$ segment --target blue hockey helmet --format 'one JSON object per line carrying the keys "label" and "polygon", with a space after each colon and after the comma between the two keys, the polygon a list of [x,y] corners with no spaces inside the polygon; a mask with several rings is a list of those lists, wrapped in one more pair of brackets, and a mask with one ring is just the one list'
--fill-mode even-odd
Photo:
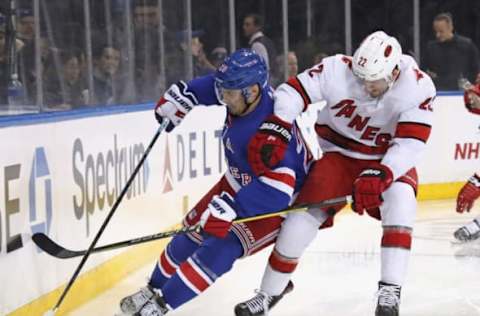
{"label": "blue hockey helmet", "polygon": [[239,49],[226,58],[224,62],[220,65],[215,74],[215,79],[216,83],[220,88],[227,89],[239,89],[243,90],[248,87],[257,84],[262,88],[267,87],[268,77],[268,73],[266,64],[262,57],[250,49]]}

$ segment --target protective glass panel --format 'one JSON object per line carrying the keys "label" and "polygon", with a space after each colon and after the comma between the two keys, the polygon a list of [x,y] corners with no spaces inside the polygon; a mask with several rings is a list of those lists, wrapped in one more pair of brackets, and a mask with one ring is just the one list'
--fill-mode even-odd
{"label": "protective glass panel", "polygon": [[[289,17],[289,43],[290,51],[287,57],[287,61],[289,72],[288,76],[294,75],[296,68],[301,72],[320,62],[324,57],[345,52],[345,18],[344,1],[340,1],[334,2],[326,0],[305,0],[301,1],[289,1],[288,15]],[[294,65],[297,60],[297,67]]]}
{"label": "protective glass panel", "polygon": [[262,56],[267,62],[270,77],[269,82],[275,87],[279,82],[283,80],[284,75],[277,65],[281,62],[278,58],[283,51],[282,7],[282,1],[276,0],[264,0],[262,1],[248,0],[246,1],[236,1],[235,6],[237,19],[236,24],[238,27],[237,33],[239,34],[239,47],[251,48]]}
{"label": "protective glass panel", "polygon": [[480,42],[480,21],[479,17],[480,7],[480,1],[444,1],[422,0],[420,4],[420,35],[421,67],[429,73],[433,80],[438,91],[453,90],[458,90],[461,79],[465,79],[472,83],[480,83],[478,75],[480,71],[478,49]]}

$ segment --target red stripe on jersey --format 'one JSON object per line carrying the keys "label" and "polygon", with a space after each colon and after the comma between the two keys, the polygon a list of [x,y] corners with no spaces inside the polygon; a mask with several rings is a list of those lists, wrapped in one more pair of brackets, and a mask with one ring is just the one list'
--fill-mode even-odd
{"label": "red stripe on jersey", "polygon": [[386,153],[388,149],[388,144],[380,146],[369,146],[352,139],[346,137],[338,133],[326,125],[322,125],[316,124],[315,129],[319,137],[320,137],[338,146],[348,150],[364,154],[371,155],[381,155]]}
{"label": "red stripe on jersey", "polygon": [[429,137],[431,130],[431,126],[426,124],[419,123],[413,122],[398,122],[394,138],[413,138],[421,141],[426,143]]}
{"label": "red stripe on jersey", "polygon": [[202,277],[193,267],[188,261],[186,261],[180,266],[180,270],[182,273],[188,280],[198,291],[202,292],[209,287],[209,282]]}
{"label": "red stripe on jersey", "polygon": [[176,269],[176,267],[172,265],[171,265],[167,258],[166,250],[164,251],[163,251],[160,257],[160,264],[163,270],[168,274],[167,277],[169,277],[175,273]]}
{"label": "red stripe on jersey", "polygon": [[264,176],[271,179],[282,182],[293,188],[295,187],[295,178],[291,175],[287,173],[283,173],[272,171],[266,171],[263,176]]}
{"label": "red stripe on jersey", "polygon": [[311,100],[302,84],[298,78],[296,77],[290,77],[286,83],[297,91],[300,95],[301,96],[304,103],[304,106],[303,111],[305,111],[308,105],[311,104]]}
{"label": "red stripe on jersey", "polygon": [[396,180],[396,181],[405,183],[410,185],[414,189],[415,195],[417,195],[418,187],[418,176],[415,168],[412,168],[405,174]]}
{"label": "red stripe on jersey", "polygon": [[412,241],[411,230],[407,228],[399,227],[394,228],[384,228],[383,237],[382,236],[381,246],[384,247],[402,248],[405,249],[410,250]]}
{"label": "red stripe on jersey", "polygon": [[298,264],[298,259],[286,258],[282,256],[275,250],[274,250],[271,255],[269,259],[269,263],[270,265],[273,269],[282,273],[290,273],[294,272],[295,269]]}

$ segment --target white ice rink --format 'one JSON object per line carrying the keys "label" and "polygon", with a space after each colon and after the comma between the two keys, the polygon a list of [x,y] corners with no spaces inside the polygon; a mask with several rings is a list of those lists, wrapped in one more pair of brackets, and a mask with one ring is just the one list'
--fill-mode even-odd
{"label": "white ice rink", "polygon": [[[344,214],[338,217],[333,228],[319,232],[316,240],[307,250],[294,276],[295,289],[280,302],[271,312],[270,316],[324,316],[373,315],[375,302],[374,296],[379,276],[379,245],[381,233],[380,223],[366,216],[361,217],[349,211],[343,210]],[[480,243],[461,246],[452,244],[452,232],[478,214],[478,207],[472,214],[460,215],[454,212],[454,200],[421,202],[415,227],[412,254],[408,277],[402,291],[401,315],[430,316],[467,316],[480,315]],[[218,280],[213,286],[200,296],[168,315],[189,316],[195,315],[216,316],[233,315],[233,305],[252,296],[254,288],[258,288],[270,249],[249,258],[238,261],[231,272]],[[118,310],[118,300],[143,286],[153,267],[154,262],[128,277],[111,289],[70,314],[71,316],[114,315]]]}

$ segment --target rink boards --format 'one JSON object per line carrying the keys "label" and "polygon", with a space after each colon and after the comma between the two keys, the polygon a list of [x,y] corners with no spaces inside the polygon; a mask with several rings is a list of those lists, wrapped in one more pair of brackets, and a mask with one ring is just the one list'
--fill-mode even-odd
{"label": "rink boards", "polygon": [[[54,304],[81,258],[61,260],[40,252],[28,236],[36,232],[44,232],[63,246],[73,249],[86,249],[100,226],[156,131],[157,125],[151,112],[151,104],[137,107],[114,107],[103,110],[84,110],[67,114],[44,114],[0,121],[1,152],[0,167],[0,282],[6,290],[0,292],[0,315],[39,315]],[[222,152],[221,129],[225,113],[221,107],[201,108],[194,110],[174,132],[161,135],[99,242],[99,245],[145,235],[168,229],[178,223],[185,211],[191,207],[226,170]],[[421,183],[420,198],[447,198],[455,195],[462,182],[477,169],[480,146],[478,139],[480,120],[466,111],[460,95],[440,95],[435,102],[435,122],[428,150],[418,168]],[[162,242],[132,249],[92,255],[83,269],[84,274],[75,284],[62,305],[61,314],[74,308],[115,283],[128,273],[157,257],[162,247]],[[303,129],[312,145],[312,151],[317,152],[312,126],[315,114],[315,107],[302,118]]]}

